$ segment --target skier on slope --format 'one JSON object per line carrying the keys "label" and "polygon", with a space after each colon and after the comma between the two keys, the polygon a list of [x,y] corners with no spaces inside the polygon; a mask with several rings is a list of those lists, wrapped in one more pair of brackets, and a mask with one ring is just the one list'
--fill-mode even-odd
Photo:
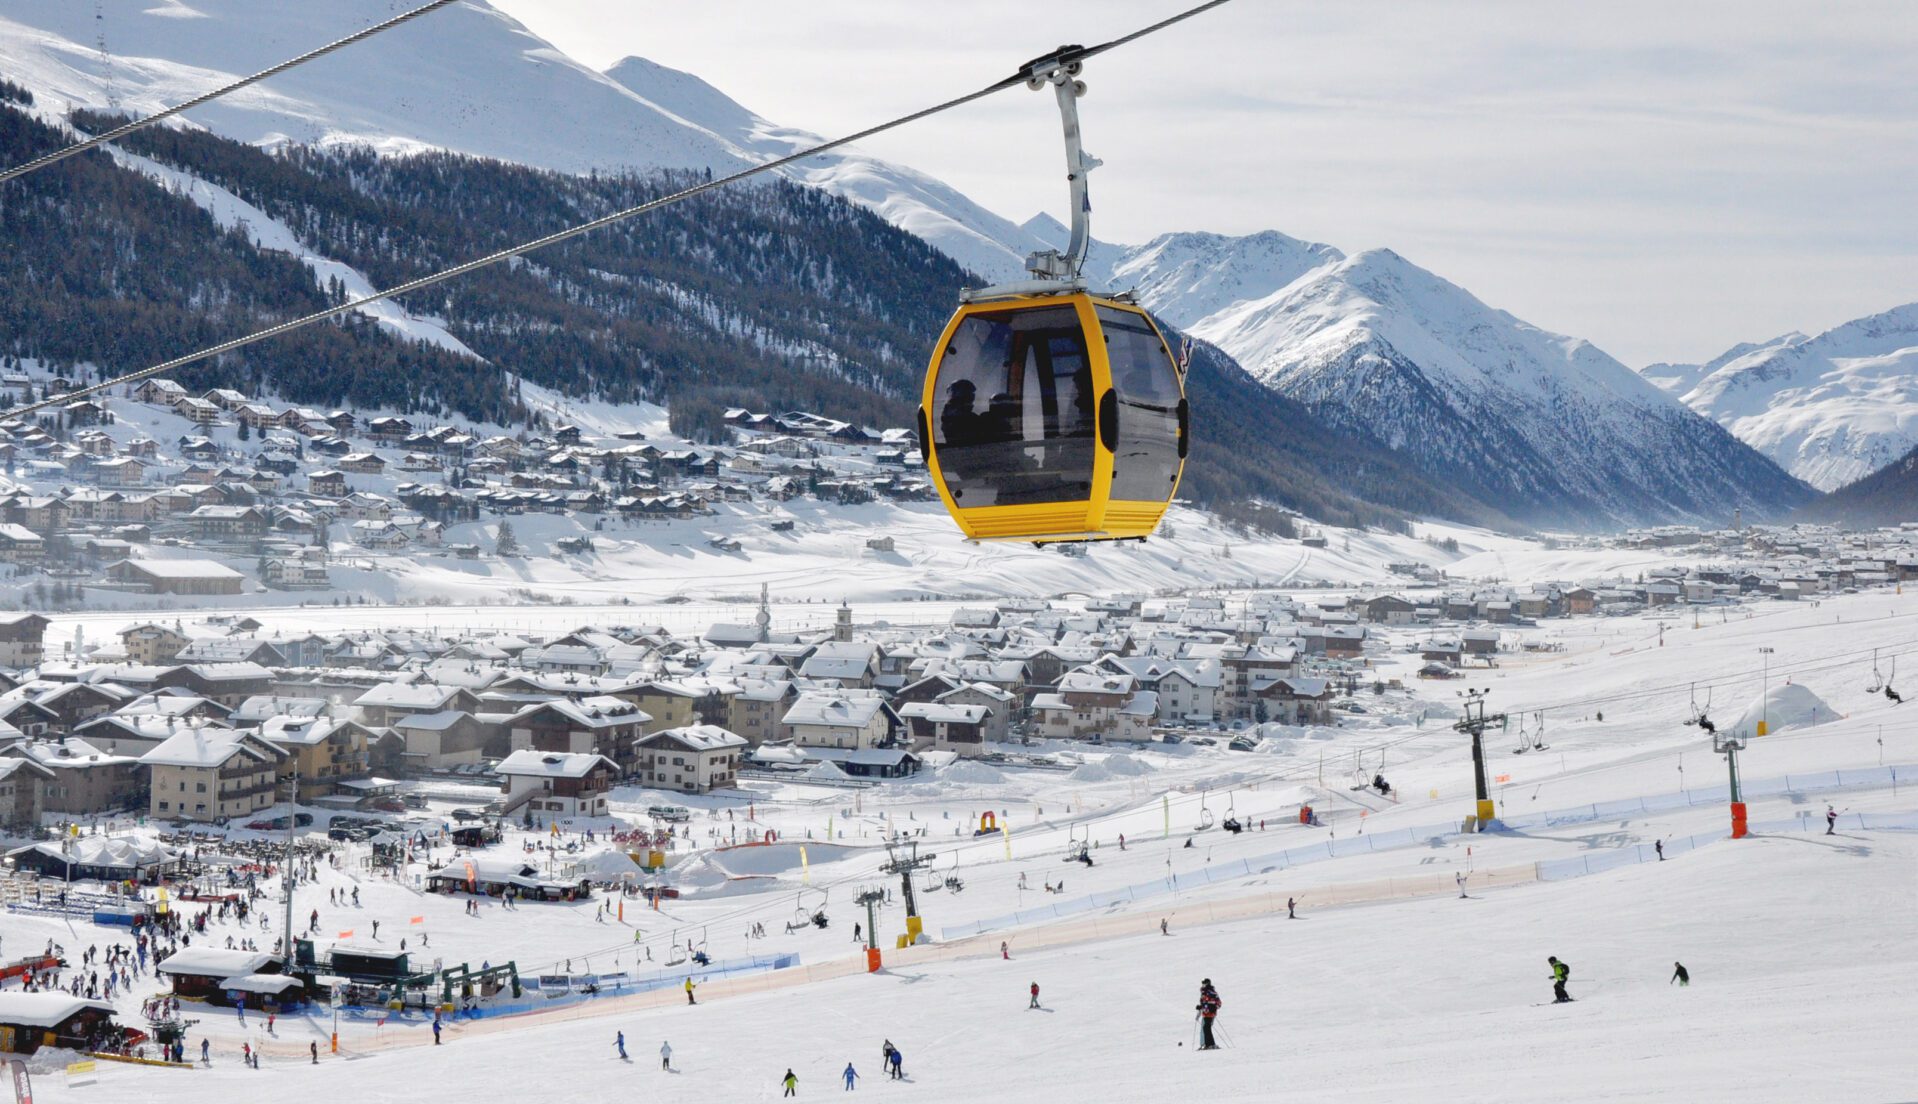
{"label": "skier on slope", "polygon": [[1833,806],[1829,804],[1827,806],[1826,817],[1828,826],[1826,835],[1835,835],[1835,825],[1838,814]]}
{"label": "skier on slope", "polygon": [[1196,1007],[1201,1029],[1200,1050],[1218,1049],[1214,1036],[1214,1021],[1222,1004],[1222,1001],[1210,978],[1202,979],[1199,1002]]}
{"label": "skier on slope", "polygon": [[616,1031],[616,1037],[615,1044],[619,1059],[623,1061],[628,1059],[623,1032],[624,1031]]}
{"label": "skier on slope", "polygon": [[890,1075],[892,1079],[899,1080],[903,1079],[903,1053],[895,1046],[890,1053]]}
{"label": "skier on slope", "polygon": [[660,1054],[662,1062],[661,1067],[663,1071],[671,1071],[671,1057],[672,1049],[669,1042],[663,1041],[660,1050]]}
{"label": "skier on slope", "polygon": [[781,1082],[784,1088],[783,1097],[796,1097],[797,1078],[790,1067]]}
{"label": "skier on slope", "polygon": [[1029,1009],[1035,1009],[1040,1008],[1039,998],[1040,988],[1037,982],[1035,981],[1030,984],[1030,998]]}
{"label": "skier on slope", "polygon": [[855,1082],[859,1075],[850,1061],[842,1074],[845,1084],[845,1091],[852,1091],[855,1086]]}
{"label": "skier on slope", "polygon": [[684,988],[689,1005],[697,1004],[694,996],[695,984],[689,975],[685,980],[684,984]]}
{"label": "skier on slope", "polygon": [[1566,992],[1566,986],[1570,975],[1569,965],[1560,961],[1554,956],[1548,956],[1548,962],[1552,969],[1554,1003],[1568,1003],[1573,1001]]}
{"label": "skier on slope", "polygon": [[1675,982],[1682,987],[1689,987],[1689,973],[1681,962],[1674,962],[1675,970],[1671,980],[1668,984]]}

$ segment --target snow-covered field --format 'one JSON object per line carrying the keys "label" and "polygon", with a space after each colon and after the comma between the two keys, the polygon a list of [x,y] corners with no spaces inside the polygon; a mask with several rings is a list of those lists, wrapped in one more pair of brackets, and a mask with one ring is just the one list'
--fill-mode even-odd
{"label": "snow-covered field", "polygon": [[[1515,755],[1516,729],[1486,735],[1495,798],[1514,831],[1467,836],[1453,830],[1472,803],[1469,749],[1453,731],[1457,684],[1408,682],[1335,730],[1280,732],[1257,753],[1161,744],[1141,750],[1049,747],[1072,771],[958,766],[907,785],[856,791],[752,780],[743,794],[693,800],[692,845],[669,876],[687,896],[602,917],[597,901],[464,912],[464,900],[418,894],[410,885],[347,865],[299,891],[296,916],[319,909],[321,943],[411,940],[417,961],[516,962],[523,974],[667,971],[673,945],[702,941],[715,960],[797,953],[799,966],[703,983],[696,1009],[675,989],[557,1003],[546,1014],[453,1023],[438,1050],[419,1016],[345,1022],[340,1057],[325,1052],[330,1016],[283,1018],[272,1037],[218,1009],[200,1013],[214,1066],[189,1073],[104,1064],[79,1088],[41,1060],[41,1098],[182,1101],[251,1091],[372,1101],[465,1100],[500,1085],[554,1085],[576,1099],[770,1099],[790,1066],[805,1098],[842,1090],[833,1077],[852,1061],[867,1091],[938,1101],[1219,1099],[1896,1100],[1918,1087],[1918,1049],[1909,1045],[1918,873],[1918,736],[1884,697],[1868,693],[1873,649],[1907,656],[1918,598],[1882,593],[1729,610],[1724,617],[1582,619],[1526,633],[1561,650],[1516,655],[1463,681],[1491,689],[1492,708],[1545,719],[1545,749]],[[1741,757],[1755,837],[1725,840],[1724,765],[1687,720],[1693,697],[1728,727],[1755,702],[1770,677],[1773,733]],[[910,832],[965,889],[920,892],[930,945],[892,950],[904,923],[897,882],[878,875],[887,830]],[[865,976],[852,940],[856,890],[891,884],[895,900],[878,911],[886,969]],[[55,939],[72,949],[113,935],[45,917],[0,915],[7,952]],[[1222,987],[1224,1052],[1194,1053],[1192,1010],[1201,976]],[[1552,1007],[1545,955],[1572,963],[1574,1006]],[[908,1084],[877,1085],[881,1041],[902,1048]],[[763,826],[780,831],[779,847],[710,851]],[[1011,839],[972,836],[973,817],[990,808],[1012,825]],[[1397,802],[1349,787],[1380,770],[1398,788]],[[615,811],[634,819],[659,795],[625,790]],[[1245,819],[1248,833],[1194,830],[1207,815]],[[822,898],[830,928],[785,929]],[[1382,676],[1407,675],[1417,655],[1379,657]],[[240,1068],[241,1042],[265,1046],[264,1070]],[[1078,839],[1091,840],[1095,866],[1061,860]],[[330,906],[325,891],[358,887],[361,906]],[[1834,837],[1822,834],[1826,801],[1845,814]],[[660,1041],[672,1042],[676,1074],[657,1071]],[[1666,984],[1676,960],[1692,971],[1689,990]],[[551,836],[513,832],[503,854]],[[1298,805],[1310,802],[1324,826],[1299,825]],[[633,1063],[614,1056],[614,1032],[624,1032]],[[596,848],[552,856],[556,870]],[[457,793],[434,791],[436,818]],[[1044,1009],[1024,1008],[1036,980]],[[1600,871],[1562,881],[1569,865]],[[152,988],[140,978],[126,1009]]]}

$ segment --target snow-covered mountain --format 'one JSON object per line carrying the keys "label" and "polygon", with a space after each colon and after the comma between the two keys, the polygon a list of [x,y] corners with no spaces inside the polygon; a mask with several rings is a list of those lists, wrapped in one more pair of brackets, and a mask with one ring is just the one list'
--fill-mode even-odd
{"label": "snow-covered mountain", "polygon": [[[1175,232],[1161,235],[1142,245],[1120,245],[1093,239],[1084,272],[1093,288],[1136,291],[1141,301],[1174,325],[1187,329],[1236,304],[1265,297],[1314,270],[1344,259],[1344,254],[1330,245],[1302,241],[1273,230],[1241,236],[1230,236],[1206,232]],[[1052,248],[1064,248],[1070,231],[1051,215],[1039,214],[1020,227]]]}
{"label": "snow-covered mountain", "polygon": [[1918,304],[1910,304],[1844,324],[1812,337],[1796,333],[1758,347],[1741,347],[1719,358],[1684,395],[1684,402],[1822,491],[1835,489],[1886,467],[1918,446]]}
{"label": "snow-covered mountain", "polygon": [[1191,332],[1226,349],[1257,378],[1332,421],[1365,431],[1514,515],[1543,523],[1580,526],[1728,517],[1734,507],[1764,517],[1803,500],[1806,491],[1771,464],[1590,343],[1533,327],[1387,250],[1372,250],[1317,268],[1271,294],[1220,310],[1194,325]]}
{"label": "snow-covered mountain", "polygon": [[[190,120],[223,136],[254,144],[358,144],[393,153],[440,149],[568,172],[691,168],[727,172],[789,154],[820,139],[815,134],[781,127],[758,117],[695,76],[631,57],[602,74],[580,64],[482,0],[467,0],[188,114]],[[62,118],[73,106],[149,113],[395,14],[390,0],[332,0],[325,4],[266,4],[244,0],[105,0],[97,23],[92,4],[0,0],[0,70],[35,93],[43,115]],[[967,267],[994,279],[1014,278],[1037,241],[926,174],[845,149],[790,168],[785,174],[860,203],[937,246]],[[105,34],[108,57],[103,60],[95,36]]]}
{"label": "snow-covered mountain", "polygon": [[[1238,237],[1193,232],[1165,234],[1136,247],[1095,241],[1086,273],[1100,286],[1132,290],[1171,323],[1215,342],[1275,389],[1369,436],[1508,516],[1578,525],[1725,517],[1737,506],[1759,517],[1800,499],[1805,489],[1588,343],[1539,331],[1385,251],[1348,257],[1337,249],[1270,231]],[[696,76],[630,57],[602,73],[578,64],[482,0],[467,1],[191,114],[191,122],[245,143],[365,144],[389,153],[441,149],[568,172],[661,168],[728,170],[789,155],[818,136],[768,122]],[[250,0],[104,0],[98,22],[89,5],[0,0],[0,69],[35,93],[40,114],[61,118],[74,105],[148,112],[393,14],[391,0],[339,0],[325,5],[259,4]],[[1016,226],[924,173],[844,149],[785,169],[788,176],[848,198],[920,237],[988,280],[1016,278],[1029,251],[1063,241],[1064,229],[1044,216]]]}
{"label": "snow-covered mountain", "polygon": [[1805,335],[1794,330],[1769,341],[1740,343],[1703,364],[1664,362],[1650,364],[1638,370],[1641,376],[1671,394],[1683,396],[1710,375],[1730,362],[1760,349],[1804,339]]}

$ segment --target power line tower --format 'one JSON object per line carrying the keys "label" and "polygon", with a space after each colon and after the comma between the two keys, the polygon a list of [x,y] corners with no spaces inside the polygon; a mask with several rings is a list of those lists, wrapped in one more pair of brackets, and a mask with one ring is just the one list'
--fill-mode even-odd
{"label": "power line tower", "polygon": [[[918,913],[912,875],[916,869],[930,865],[937,856],[930,851],[922,855],[917,851],[917,842],[908,842],[899,846],[889,841],[886,845],[890,860],[880,868],[883,873],[900,875],[902,882],[902,896],[907,914],[907,930],[908,942],[916,943],[923,934],[923,925]],[[903,845],[904,852],[895,849]]]}
{"label": "power line tower", "polygon": [[1504,713],[1486,715],[1485,697],[1490,693],[1489,689],[1470,689],[1465,693],[1464,717],[1453,726],[1453,730],[1470,735],[1476,787],[1476,828],[1481,831],[1496,817],[1495,803],[1490,799],[1482,736],[1485,728],[1491,725],[1504,725],[1507,719]]}
{"label": "power line tower", "polygon": [[96,44],[100,60],[101,71],[107,102],[110,109],[117,111],[120,105],[114,85],[111,58],[107,42],[104,9],[104,0],[96,0],[95,5]]}

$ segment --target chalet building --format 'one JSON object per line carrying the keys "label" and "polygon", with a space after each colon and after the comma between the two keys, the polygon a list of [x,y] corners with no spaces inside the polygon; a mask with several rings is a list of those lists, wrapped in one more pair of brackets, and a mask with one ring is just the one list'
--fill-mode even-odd
{"label": "chalet building", "polygon": [[781,719],[781,723],[791,731],[794,743],[799,746],[860,749],[877,747],[889,737],[891,729],[890,710],[880,697],[850,697],[832,691],[807,691],[800,693]]}
{"label": "chalet building", "polygon": [[611,760],[593,753],[572,754],[545,752],[528,749],[513,752],[494,768],[502,780],[503,807],[509,815],[522,810],[549,821],[568,818],[594,818],[607,816],[607,793],[618,777],[618,767]]}
{"label": "chalet building", "polygon": [[800,693],[789,679],[749,679],[738,679],[733,691],[727,698],[727,729],[743,737],[752,746],[790,738],[790,731],[783,725],[783,718]]}
{"label": "chalet building", "polygon": [[356,722],[323,716],[282,716],[267,719],[258,726],[259,735],[286,755],[278,775],[283,783],[290,783],[297,776],[301,802],[307,802],[337,792],[343,783],[362,780],[369,776],[369,747],[375,738],[370,730]]}
{"label": "chalet building", "polygon": [[743,736],[713,725],[694,725],[663,730],[639,738],[635,746],[637,758],[635,779],[647,787],[676,790],[688,793],[705,793],[733,787],[747,741]]}
{"label": "chalet building", "polygon": [[47,770],[42,811],[73,816],[89,816],[144,806],[146,776],[136,756],[110,754],[76,737],[34,740],[21,738],[0,746],[0,757],[28,759]]}
{"label": "chalet building", "polygon": [[204,821],[247,817],[276,803],[278,767],[285,754],[260,736],[229,729],[206,726],[183,729],[140,757],[150,776],[149,815],[159,818]]}
{"label": "chalet building", "polygon": [[112,581],[138,587],[155,594],[196,595],[238,595],[245,576],[212,560],[177,560],[124,560],[108,565],[106,575]]}
{"label": "chalet building", "polygon": [[507,723],[511,749],[572,754],[594,753],[604,757],[618,765],[622,777],[631,776],[635,769],[635,744],[652,718],[637,706],[619,697],[593,696],[577,700],[557,699],[530,705],[515,713]]}
{"label": "chalet building", "polygon": [[180,631],[156,623],[148,622],[125,628],[119,634],[129,662],[142,665],[169,665],[192,640]]}
{"label": "chalet building", "polygon": [[10,834],[25,835],[38,828],[41,815],[47,808],[47,789],[56,780],[53,772],[30,757],[0,756],[0,829]]}
{"label": "chalet building", "polygon": [[899,710],[900,718],[907,724],[915,747],[933,746],[936,750],[953,752],[964,757],[978,757],[985,752],[985,723],[992,711],[985,706],[914,702],[903,706]]}
{"label": "chalet building", "polygon": [[1031,707],[1035,731],[1046,738],[1115,740],[1133,742],[1149,740],[1157,708],[1156,694],[1136,689],[1136,682],[1131,675],[1115,674],[1094,669],[1080,669],[1061,676],[1056,692],[1035,695]]}
{"label": "chalet building", "polygon": [[39,667],[44,657],[44,633],[50,622],[45,616],[29,613],[0,613],[0,667],[17,668]]}
{"label": "chalet building", "polygon": [[46,560],[46,542],[41,535],[22,525],[11,523],[0,523],[0,562],[34,565],[42,563]]}

